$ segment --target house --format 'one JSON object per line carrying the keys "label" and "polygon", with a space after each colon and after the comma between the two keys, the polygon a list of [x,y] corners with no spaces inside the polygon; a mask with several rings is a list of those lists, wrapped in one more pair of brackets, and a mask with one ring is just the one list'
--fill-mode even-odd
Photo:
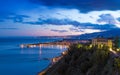
{"label": "house", "polygon": [[92,39],[92,45],[95,45],[93,46],[97,45],[99,47],[105,46],[103,45],[110,47],[108,48],[112,48],[113,44],[112,39],[108,38],[99,37]]}

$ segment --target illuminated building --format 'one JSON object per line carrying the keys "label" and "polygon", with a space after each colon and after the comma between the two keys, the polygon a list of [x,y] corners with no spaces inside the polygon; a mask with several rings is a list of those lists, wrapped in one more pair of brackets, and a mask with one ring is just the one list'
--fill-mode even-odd
{"label": "illuminated building", "polygon": [[97,45],[99,48],[105,46],[109,46],[107,47],[112,48],[113,44],[112,39],[105,38],[100,37],[92,39],[92,45],[95,45],[93,46]]}

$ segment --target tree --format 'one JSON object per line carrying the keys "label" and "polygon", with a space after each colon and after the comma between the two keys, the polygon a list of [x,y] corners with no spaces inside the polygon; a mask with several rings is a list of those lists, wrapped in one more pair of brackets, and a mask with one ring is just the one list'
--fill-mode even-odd
{"label": "tree", "polygon": [[119,42],[120,44],[119,36],[116,36],[114,42],[114,46],[116,49],[119,48]]}

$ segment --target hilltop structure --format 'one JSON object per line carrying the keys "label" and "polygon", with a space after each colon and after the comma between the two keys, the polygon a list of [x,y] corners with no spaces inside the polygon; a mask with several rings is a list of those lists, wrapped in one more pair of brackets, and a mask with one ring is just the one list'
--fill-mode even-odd
{"label": "hilltop structure", "polygon": [[97,45],[99,48],[105,45],[106,47],[107,45],[110,49],[111,47],[112,49],[113,45],[112,39],[108,38],[99,37],[92,39],[92,45],[95,45],[93,46]]}

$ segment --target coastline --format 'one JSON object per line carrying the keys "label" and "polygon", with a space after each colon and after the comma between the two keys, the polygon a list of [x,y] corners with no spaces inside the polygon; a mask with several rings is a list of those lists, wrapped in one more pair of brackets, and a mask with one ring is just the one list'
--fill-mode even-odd
{"label": "coastline", "polygon": [[[79,43],[78,39],[77,41],[73,40],[71,41],[61,40],[63,41],[59,41],[51,42],[43,43],[29,44],[21,44],[20,47],[22,48],[26,47],[27,48],[40,47],[45,46],[43,47],[48,46],[60,46],[61,48],[65,48],[63,47],[67,48],[71,45],[77,43]],[[55,57],[49,60],[52,62],[44,69],[36,74],[39,75],[45,75],[43,74],[47,71],[55,64],[60,60],[64,57],[63,56],[67,54],[68,49],[66,50],[63,52],[62,52],[60,56]]]}
{"label": "coastline", "polygon": [[30,48],[40,46],[38,47],[45,46],[56,46],[57,45],[62,46],[66,46],[67,47],[71,45],[73,43],[67,42],[61,41],[63,42],[55,42],[43,43],[31,44],[21,44],[20,47],[23,48],[25,47]]}
{"label": "coastline", "polygon": [[50,64],[49,63],[48,67],[47,67],[41,71],[36,74],[38,75],[42,75],[46,72],[47,68],[48,70],[51,65],[52,64]]}
{"label": "coastline", "polygon": [[[36,75],[44,75],[46,71],[50,69],[53,65],[60,61],[63,57],[63,56],[67,54],[67,50],[61,53],[61,55],[53,58],[52,57],[52,61],[48,66],[48,67],[44,69],[40,72]],[[55,59],[58,58],[55,62],[54,59]],[[59,58],[60,58],[60,59],[59,60]]]}
{"label": "coastline", "polygon": [[[29,44],[21,44],[20,47],[22,48],[26,47],[29,48],[36,47],[39,46],[37,47],[48,46],[57,46],[57,45],[63,48],[63,47],[68,48],[70,45],[81,42],[82,41],[75,40],[77,41],[73,40],[61,40],[63,41],[59,41],[51,42],[43,43]],[[62,52],[60,56],[55,57],[51,59],[51,62],[46,68],[39,72],[38,73],[37,75],[44,75],[44,73],[48,70],[55,64],[60,60],[64,57],[63,56],[67,54],[68,49],[66,50],[63,52]]]}
{"label": "coastline", "polygon": [[67,46],[68,47],[72,44],[81,43],[85,44],[83,43],[89,43],[91,41],[87,40],[83,40],[73,39],[62,39],[64,40],[60,40],[52,42],[41,43],[29,44],[21,44],[20,47],[22,48],[27,47],[27,48],[31,47],[29,48],[38,46],[40,47],[43,46],[57,46],[55,45],[63,46]]}

